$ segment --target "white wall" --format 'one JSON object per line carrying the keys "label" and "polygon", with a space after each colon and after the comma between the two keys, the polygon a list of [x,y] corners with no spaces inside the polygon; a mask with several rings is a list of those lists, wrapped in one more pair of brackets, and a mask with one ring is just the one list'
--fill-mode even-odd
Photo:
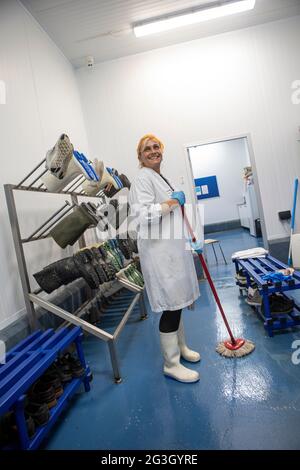
{"label": "white wall", "polygon": [[[183,145],[226,138],[250,133],[252,138],[265,217],[268,239],[285,237],[286,233],[277,217],[277,211],[291,208],[293,180],[296,174],[300,175],[300,143],[296,142],[300,116],[300,105],[292,105],[292,82],[300,78],[299,46],[300,42],[300,16],[293,18],[149,52],[98,65],[91,74],[82,68],[77,73],[87,128],[90,150],[132,177],[137,171],[135,147],[138,140],[144,133],[154,132],[165,142],[165,173],[180,185],[181,176],[187,177]],[[186,181],[183,187],[188,193]]]}
{"label": "white wall", "polygon": [[204,225],[235,220],[239,219],[237,204],[243,202],[243,198],[245,187],[245,181],[243,178],[243,168],[249,165],[249,157],[245,143],[246,138],[227,141],[193,147],[189,149],[194,178],[200,178],[208,176],[216,176],[220,196],[201,200],[204,205]]}
{"label": "white wall", "polygon": [[[0,230],[1,234],[0,245],[1,266],[0,271],[0,330],[24,312],[24,303],[9,223],[3,188],[4,183],[16,184],[40,161],[44,158],[46,151],[54,145],[60,133],[66,132],[76,147],[87,153],[88,149],[78,90],[72,66],[36,22],[16,0],[1,0],[0,7],[0,80],[6,81],[6,104],[0,104],[1,163],[0,180]],[[19,192],[17,198],[23,234],[29,235],[37,225],[46,219],[51,213],[52,208],[60,207],[64,203],[64,198],[48,195],[25,195]],[[31,273],[62,254],[50,240],[27,245],[26,251]]]}

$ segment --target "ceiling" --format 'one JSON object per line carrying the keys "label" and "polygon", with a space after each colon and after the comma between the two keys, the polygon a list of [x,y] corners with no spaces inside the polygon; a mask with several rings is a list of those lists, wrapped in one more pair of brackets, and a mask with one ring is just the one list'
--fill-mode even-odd
{"label": "ceiling", "polygon": [[188,26],[142,38],[136,38],[132,31],[132,24],[143,20],[192,7],[205,5],[218,2],[218,0],[20,0],[36,19],[75,67],[85,66],[87,56],[93,56],[96,63],[105,61],[179,43],[243,28],[292,16],[300,15],[300,0],[256,0],[256,5],[254,10],[206,22]]}

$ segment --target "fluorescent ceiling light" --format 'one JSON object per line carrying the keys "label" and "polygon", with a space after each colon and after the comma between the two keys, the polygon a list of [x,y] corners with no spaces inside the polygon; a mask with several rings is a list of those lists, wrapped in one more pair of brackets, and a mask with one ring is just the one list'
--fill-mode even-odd
{"label": "fluorescent ceiling light", "polygon": [[238,1],[232,1],[224,3],[218,6],[212,6],[207,8],[188,10],[179,13],[158,18],[134,25],[133,29],[136,37],[140,37],[156,33],[173,29],[179,27],[189,25],[222,17],[250,10],[254,8],[256,0],[240,0]]}

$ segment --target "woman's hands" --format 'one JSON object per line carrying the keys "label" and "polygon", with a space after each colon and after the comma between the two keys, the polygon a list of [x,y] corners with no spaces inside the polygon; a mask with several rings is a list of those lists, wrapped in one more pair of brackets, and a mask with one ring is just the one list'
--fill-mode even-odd
{"label": "woman's hands", "polygon": [[191,248],[198,254],[201,254],[203,251],[203,244],[199,241],[194,241],[194,243],[191,239],[189,240]]}
{"label": "woman's hands", "polygon": [[185,204],[186,200],[185,195],[183,191],[176,191],[172,193],[171,198],[172,199],[178,201],[179,205],[182,206]]}

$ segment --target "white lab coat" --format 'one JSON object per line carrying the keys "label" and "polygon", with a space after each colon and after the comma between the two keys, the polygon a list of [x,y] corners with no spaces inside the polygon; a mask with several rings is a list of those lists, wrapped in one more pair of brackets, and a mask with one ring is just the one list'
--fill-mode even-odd
{"label": "white lab coat", "polygon": [[143,167],[131,185],[129,200],[132,216],[136,217],[138,236],[138,244],[141,266],[151,308],[155,313],[167,310],[179,310],[192,304],[199,296],[199,285],[196,274],[192,253],[183,233],[183,218],[179,207],[169,214],[161,216],[161,203],[169,199],[173,191],[160,175],[151,169]]}

